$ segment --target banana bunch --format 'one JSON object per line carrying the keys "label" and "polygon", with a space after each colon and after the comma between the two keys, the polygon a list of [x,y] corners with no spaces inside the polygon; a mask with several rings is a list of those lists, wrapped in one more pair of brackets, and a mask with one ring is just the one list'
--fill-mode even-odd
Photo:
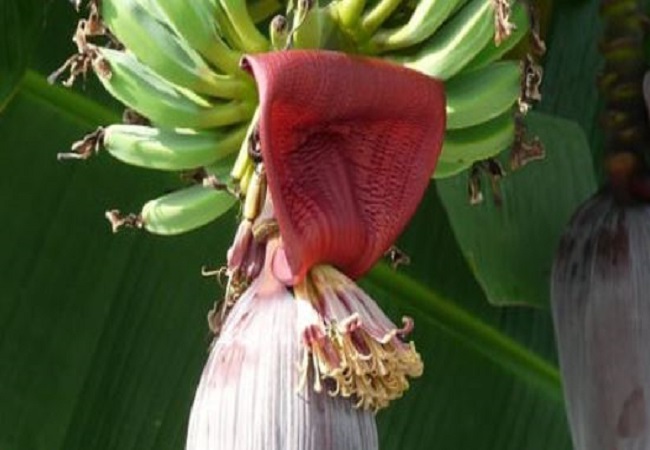
{"label": "banana bunch", "polygon": [[192,174],[192,185],[145,203],[140,214],[123,216],[114,210],[107,214],[115,228],[124,225],[136,226],[158,234],[175,234],[188,231],[214,220],[238,202],[245,220],[253,220],[260,212],[266,189],[264,168],[259,157],[256,122],[257,92],[252,78],[239,66],[243,54],[295,48],[327,48],[380,57],[446,82],[447,132],[435,177],[447,177],[459,173],[477,161],[493,157],[511,145],[515,134],[516,107],[521,98],[524,77],[521,62],[502,58],[530,32],[526,8],[515,0],[336,0],[319,4],[317,0],[192,0],[89,0],[90,18],[81,21],[74,39],[80,52],[65,63],[75,77],[91,67],[104,87],[116,98],[142,118],[141,123],[111,124],[72,147],[82,159],[100,148],[123,162],[146,168]]}
{"label": "banana bunch", "polygon": [[515,137],[515,121],[522,98],[522,87],[525,80],[524,66],[517,60],[503,60],[504,55],[514,48],[530,31],[528,11],[522,3],[505,0],[420,0],[411,4],[398,0],[381,0],[374,2],[359,0],[341,0],[332,4],[334,19],[363,53],[385,58],[409,68],[445,81],[447,100],[447,130],[442,152],[434,176],[436,178],[450,177],[468,168],[475,162],[493,157],[512,145]]}

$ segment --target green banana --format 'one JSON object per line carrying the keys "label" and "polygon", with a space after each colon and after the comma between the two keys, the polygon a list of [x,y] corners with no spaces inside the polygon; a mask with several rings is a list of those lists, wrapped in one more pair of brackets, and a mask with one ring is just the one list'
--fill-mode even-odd
{"label": "green banana", "polygon": [[323,36],[323,25],[325,10],[319,7],[316,1],[312,0],[298,0],[294,15],[293,32],[292,40],[294,48],[309,49],[316,49],[321,48]]}
{"label": "green banana", "polygon": [[248,120],[253,113],[255,107],[252,101],[235,100],[228,102],[214,104],[191,92],[176,87],[166,82],[141,63],[130,53],[103,48],[95,48],[97,55],[93,60],[93,67],[104,87],[115,97],[126,105],[157,124],[169,127],[206,128],[233,124]]}
{"label": "green banana", "polygon": [[171,235],[180,234],[200,227],[218,218],[230,209],[234,204],[236,199],[226,191],[195,185],[166,195],[146,203],[143,207],[140,215],[144,228],[152,233],[163,235]]}
{"label": "green banana", "polygon": [[262,22],[266,20],[270,17],[278,13],[282,9],[282,4],[277,0],[258,0],[248,4],[248,11],[251,18],[254,23]]}
{"label": "green banana", "polygon": [[253,142],[253,138],[257,129],[260,112],[259,106],[255,111],[247,129],[246,134],[243,140],[235,161],[232,167],[231,177],[236,180],[241,180],[248,169],[250,167],[254,165],[249,153],[249,150]]}
{"label": "green banana", "polygon": [[419,51],[412,56],[393,58],[399,63],[409,68],[439,79],[447,80],[463,69],[489,41],[493,39],[495,33],[493,0],[471,0],[467,5],[442,26],[440,30],[427,40]]}
{"label": "green banana", "polygon": [[263,166],[260,163],[255,170],[245,192],[245,197],[242,210],[242,215],[245,219],[253,221],[259,214],[266,196],[266,177]]}
{"label": "green banana", "polygon": [[271,21],[269,25],[269,34],[273,50],[282,50],[286,48],[289,41],[289,37],[290,33],[288,20],[284,16],[280,15],[276,15]]}
{"label": "green banana", "polygon": [[493,157],[511,145],[515,136],[515,119],[510,111],[496,118],[472,127],[447,131],[444,139],[439,162],[471,165],[473,162]]}
{"label": "green banana", "polygon": [[253,20],[249,14],[245,0],[218,0],[225,16],[228,20],[241,45],[241,50],[250,53],[256,53],[265,52],[270,49],[270,41],[257,29]]}
{"label": "green banana", "polygon": [[241,79],[230,76],[216,74],[193,49],[156,18],[156,14],[160,13],[157,6],[144,0],[102,0],[101,5],[102,20],[124,45],[141,61],[162,77],[173,83],[198,93],[227,98],[241,98],[245,96],[252,96],[252,86]]}
{"label": "green banana", "polygon": [[439,160],[436,165],[436,167],[432,178],[437,180],[451,177],[456,175],[462,172],[470,167],[473,163],[461,162],[463,163],[455,162],[451,162]]}
{"label": "green banana", "polygon": [[447,119],[446,125],[447,129],[457,129],[470,127],[490,120],[511,109],[520,96],[521,86],[521,67],[520,62],[511,60],[497,62],[473,71],[464,71],[447,82],[445,87]]}
{"label": "green banana", "polygon": [[126,163],[147,168],[163,170],[184,170],[191,169],[214,163],[232,154],[239,148],[247,130],[247,126],[240,126],[232,130],[224,131],[199,131],[184,129],[180,130],[162,129],[144,126],[116,124],[104,129],[102,145],[112,156]]}
{"label": "green banana", "polygon": [[369,36],[373,35],[399,6],[402,0],[379,0],[368,12],[364,14],[361,20],[360,28],[365,34]]}
{"label": "green banana", "polygon": [[[366,4],[366,0],[339,0],[332,4],[335,12],[335,16],[338,17],[338,21],[344,28],[353,29],[356,27],[364,10]],[[315,5],[316,8],[319,5]]]}
{"label": "green banana", "polygon": [[511,20],[515,27],[512,31],[510,35],[497,46],[494,41],[490,41],[467,65],[464,70],[471,70],[483,67],[503,57],[506,53],[514,48],[528,33],[530,29],[530,24],[527,9],[521,2],[515,2],[512,8]]}
{"label": "green banana", "polygon": [[369,45],[370,52],[376,53],[400,49],[420,43],[434,34],[443,23],[465,0],[420,0],[411,16],[408,22],[399,28],[382,30],[376,33],[370,40]]}
{"label": "green banana", "polygon": [[163,11],[167,21],[173,29],[208,61],[221,71],[231,74],[239,73],[239,62],[242,56],[241,52],[233,50],[224,42],[214,19],[216,12],[215,4],[205,0],[195,0],[190,2],[183,0],[164,0],[159,2],[159,6]]}

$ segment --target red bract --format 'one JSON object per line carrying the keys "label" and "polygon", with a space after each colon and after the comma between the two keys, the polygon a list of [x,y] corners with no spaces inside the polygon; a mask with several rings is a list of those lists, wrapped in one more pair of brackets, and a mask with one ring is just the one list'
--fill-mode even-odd
{"label": "red bract", "polygon": [[413,214],[427,186],[440,152],[445,126],[445,101],[443,83],[413,71],[377,60],[324,51],[285,51],[245,57],[245,67],[253,73],[259,87],[260,103],[259,129],[262,155],[281,233],[291,282],[298,282],[314,264],[325,263],[334,265],[352,277],[358,277],[368,270],[395,240]]}

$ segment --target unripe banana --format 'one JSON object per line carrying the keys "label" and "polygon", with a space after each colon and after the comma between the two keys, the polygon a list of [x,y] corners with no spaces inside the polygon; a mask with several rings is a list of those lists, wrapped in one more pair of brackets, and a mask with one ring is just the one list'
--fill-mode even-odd
{"label": "unripe banana", "polygon": [[242,56],[241,52],[233,50],[223,41],[214,18],[216,14],[216,8],[214,3],[207,0],[197,0],[189,2],[185,0],[161,0],[158,5],[164,12],[168,22],[180,36],[217,68],[226,73],[234,74],[239,72],[239,62]]}
{"label": "unripe banana", "polygon": [[370,36],[374,34],[381,26],[399,6],[402,0],[379,0],[362,18],[360,27],[366,35]]}
{"label": "unripe banana", "polygon": [[257,29],[254,22],[249,14],[245,0],[219,0],[223,11],[230,22],[243,47],[241,49],[248,53],[254,53],[265,52],[270,49],[270,43],[266,37]]}
{"label": "unripe banana", "polygon": [[493,0],[472,0],[447,22],[432,36],[425,42],[420,50],[413,56],[395,58],[396,61],[409,68],[439,79],[446,80],[458,73],[470,61],[494,38],[495,27]]}
{"label": "unripe banana", "polygon": [[[175,35],[172,30],[158,20],[155,14],[160,12],[157,3],[155,8],[143,0],[102,0],[101,11],[103,21],[124,45],[141,61],[166,80],[195,92],[225,98],[240,98],[253,95],[254,89],[242,79],[230,76],[216,74],[193,49]],[[144,6],[149,6],[149,10]]]}
{"label": "unripe banana", "polygon": [[253,115],[254,107],[253,102],[236,100],[226,103],[213,104],[193,93],[176,87],[166,82],[141,63],[132,55],[125,52],[102,48],[96,48],[97,56],[93,61],[93,66],[98,77],[106,89],[115,97],[134,110],[158,124],[169,127],[192,128],[207,128],[233,124],[248,120]]}
{"label": "unripe banana", "polygon": [[288,43],[290,32],[290,28],[288,20],[284,16],[280,15],[276,15],[271,21],[269,25],[269,34],[271,42],[272,48],[275,50],[282,50],[286,48]]}
{"label": "unripe banana", "polygon": [[[493,157],[511,145],[515,135],[515,122],[511,111],[496,118],[472,127],[448,131],[445,136],[441,154],[437,165],[444,164],[433,174],[437,178],[452,175],[448,167],[454,167],[458,172],[470,166],[473,162]],[[443,170],[446,163],[447,171]]]}
{"label": "unripe banana", "polygon": [[512,7],[511,22],[515,25],[510,35],[503,40],[500,45],[496,45],[494,41],[489,41],[487,45],[468,63],[464,70],[471,70],[480,68],[500,59],[520,42],[530,31],[530,25],[527,8],[520,2],[515,2]]}
{"label": "unripe banana", "polygon": [[236,180],[241,180],[248,169],[253,163],[249,153],[249,150],[253,142],[254,135],[257,131],[260,109],[258,106],[251,120],[234,164],[233,165],[231,173],[231,177]]}
{"label": "unripe banana", "polygon": [[434,34],[442,24],[465,0],[420,0],[407,23],[400,27],[395,29],[391,29],[381,30],[372,37],[369,43],[369,50],[373,53],[395,50],[411,46],[420,43]]}
{"label": "unripe banana", "polygon": [[321,48],[322,44],[323,31],[324,9],[319,8],[316,0],[297,0],[297,5],[295,10],[293,28],[294,26],[293,39],[293,47],[303,49],[316,49]]}
{"label": "unripe banana", "polygon": [[344,28],[353,29],[355,28],[366,5],[366,0],[340,0],[332,5],[335,9],[334,13],[338,18],[338,20]]}
{"label": "unripe banana", "polygon": [[490,120],[511,109],[519,97],[521,89],[521,67],[519,61],[500,61],[479,69],[471,71],[465,71],[448,81],[445,87],[447,102],[446,106],[447,116],[447,129],[467,128]]}
{"label": "unripe banana", "polygon": [[209,2],[214,9],[215,13],[214,19],[215,18],[220,34],[233,49],[240,52],[247,52],[246,46],[240,38],[232,23],[223,8],[219,0],[203,0]]}
{"label": "unripe banana", "polygon": [[249,15],[254,23],[259,23],[264,21],[281,11],[282,5],[278,0],[257,0],[253,2],[249,2],[247,6]]}
{"label": "unripe banana", "polygon": [[141,218],[144,228],[152,233],[164,235],[171,235],[184,233],[205,225],[221,216],[235,204],[235,198],[228,192],[198,185],[194,185],[150,201],[145,204],[141,213]]}
{"label": "unripe banana", "polygon": [[442,179],[451,177],[457,175],[470,167],[471,163],[462,162],[464,163],[444,161],[439,160],[436,165],[436,167],[432,178],[436,179]]}
{"label": "unripe banana", "polygon": [[102,145],[114,157],[126,163],[147,168],[163,170],[186,170],[212,164],[227,157],[232,154],[239,148],[247,130],[247,126],[240,126],[232,130],[206,131],[199,131],[187,129],[177,130],[165,129],[136,125],[115,124],[108,127],[104,130]]}
{"label": "unripe banana", "polygon": [[239,182],[239,191],[245,195],[247,193],[255,171],[255,164],[251,161],[246,165],[245,170]]}
{"label": "unripe banana", "polygon": [[248,220],[253,221],[258,215],[262,207],[266,194],[266,177],[263,166],[262,164],[258,165],[253,174],[245,192],[245,197],[243,211],[243,217]]}

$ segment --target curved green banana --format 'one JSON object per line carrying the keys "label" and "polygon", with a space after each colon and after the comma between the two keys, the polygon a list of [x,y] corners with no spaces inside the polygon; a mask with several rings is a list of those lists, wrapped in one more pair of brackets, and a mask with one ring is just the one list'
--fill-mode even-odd
{"label": "curved green banana", "polygon": [[443,25],[441,29],[427,40],[415,55],[407,57],[396,57],[396,61],[409,68],[439,79],[447,80],[463,69],[486,45],[493,38],[495,33],[493,0],[472,0],[447,22]]}
{"label": "curved green banana", "polygon": [[232,74],[240,72],[239,63],[242,56],[241,52],[231,49],[224,41],[221,36],[216,22],[214,18],[216,13],[214,3],[207,0],[195,0],[189,2],[185,0],[162,0],[157,3],[163,11],[167,20],[177,33],[212,64],[221,71]]}
{"label": "curved green banana", "polygon": [[141,61],[162,77],[173,83],[198,93],[227,98],[240,98],[252,95],[253,87],[242,80],[232,76],[216,74],[193,49],[175,35],[172,30],[159,21],[154,14],[159,13],[158,7],[154,7],[145,0],[102,0],[101,11],[103,21],[124,45]]}
{"label": "curved green banana", "polygon": [[207,128],[228,125],[248,120],[253,114],[256,105],[251,101],[234,100],[227,103],[214,104],[193,93],[176,87],[166,82],[137,60],[130,53],[102,48],[96,48],[97,54],[93,61],[95,72],[104,86],[112,95],[132,109],[156,123],[168,127]]}
{"label": "curved green banana", "polygon": [[361,19],[361,23],[360,28],[365,34],[370,36],[376,32],[381,26],[399,6],[402,0],[379,0]]}
{"label": "curved green banana", "polygon": [[527,35],[530,30],[530,24],[527,9],[521,2],[515,2],[512,8],[511,21],[515,26],[510,35],[497,46],[494,41],[490,41],[467,65],[464,70],[471,70],[483,67],[503,57],[507,52],[511,50]]}
{"label": "curved green banana", "polygon": [[447,119],[446,125],[448,130],[470,127],[492,119],[511,109],[520,96],[521,86],[521,67],[520,62],[510,60],[497,62],[476,70],[464,71],[447,82],[445,87]]}
{"label": "curved green banana", "polygon": [[199,131],[184,129],[180,130],[162,129],[147,126],[116,124],[104,129],[102,145],[114,157],[126,163],[142,167],[161,170],[187,170],[211,164],[229,156],[239,148],[247,130],[247,126],[240,126],[234,129],[226,131]]}
{"label": "curved green banana", "polygon": [[473,162],[493,157],[511,145],[515,136],[515,119],[510,111],[496,118],[472,127],[448,131],[445,136],[439,162],[471,165]]}
{"label": "curved green banana", "polygon": [[225,15],[231,24],[234,31],[242,46],[242,50],[248,53],[256,53],[265,52],[270,49],[270,42],[257,28],[253,20],[249,14],[245,0],[219,0],[220,5]]}
{"label": "curved green banana", "polygon": [[[338,18],[338,22],[345,28],[354,29],[359,21],[366,4],[366,0],[339,0],[332,4],[334,11],[334,15]],[[313,6],[318,8],[318,5]]]}
{"label": "curved green banana", "polygon": [[407,23],[398,28],[392,29],[381,30],[372,37],[369,43],[369,48],[371,52],[375,53],[395,50],[411,46],[420,43],[434,34],[443,23],[465,0],[420,0]]}
{"label": "curved green banana", "polygon": [[144,228],[152,233],[164,235],[180,234],[200,227],[218,218],[230,209],[234,204],[236,199],[226,191],[195,185],[163,196],[157,199],[147,202],[143,207],[140,215]]}

